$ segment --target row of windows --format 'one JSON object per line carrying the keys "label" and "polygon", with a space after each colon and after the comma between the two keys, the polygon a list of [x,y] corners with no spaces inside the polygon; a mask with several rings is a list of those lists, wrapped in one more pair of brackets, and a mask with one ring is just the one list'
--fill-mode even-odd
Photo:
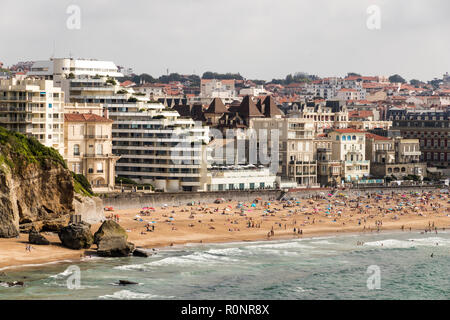
{"label": "row of windows", "polygon": [[341,139],[340,137],[338,134],[336,137],[336,141],[339,141],[340,139],[343,141],[347,141],[356,140],[356,136],[355,135],[351,136],[349,135],[347,136],[343,135]]}

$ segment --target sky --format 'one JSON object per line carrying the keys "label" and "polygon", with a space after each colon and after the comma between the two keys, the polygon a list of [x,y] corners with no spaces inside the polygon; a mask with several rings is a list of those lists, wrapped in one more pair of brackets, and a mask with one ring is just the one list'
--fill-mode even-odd
{"label": "sky", "polygon": [[[0,61],[9,66],[19,61],[46,60],[52,56],[59,57],[90,58],[113,61],[119,65],[133,68],[136,73],[148,73],[155,77],[172,72],[201,75],[205,71],[239,73],[249,79],[264,79],[283,78],[289,73],[304,72],[320,76],[345,76],[349,71],[367,75],[386,75],[399,74],[408,79],[431,80],[450,70],[450,1],[444,0],[195,0],[0,0]],[[67,12],[71,5],[80,9],[79,19],[74,11]],[[377,6],[379,11],[370,11],[371,6]]]}

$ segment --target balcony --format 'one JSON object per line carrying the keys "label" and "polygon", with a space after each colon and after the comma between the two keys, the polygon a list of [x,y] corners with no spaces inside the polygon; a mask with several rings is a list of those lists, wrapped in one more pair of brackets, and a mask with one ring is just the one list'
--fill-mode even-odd
{"label": "balcony", "polygon": [[87,158],[106,158],[114,156],[113,154],[98,154],[90,153],[86,153],[82,155]]}
{"label": "balcony", "polygon": [[107,135],[85,135],[84,137],[88,139],[107,139],[110,137]]}

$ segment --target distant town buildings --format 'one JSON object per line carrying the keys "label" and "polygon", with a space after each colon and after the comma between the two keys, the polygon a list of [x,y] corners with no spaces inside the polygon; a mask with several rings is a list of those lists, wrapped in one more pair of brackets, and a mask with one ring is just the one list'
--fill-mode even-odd
{"label": "distant town buildings", "polygon": [[[322,186],[337,186],[404,179],[420,180],[449,174],[450,144],[450,78],[448,73],[431,83],[391,83],[387,77],[350,74],[344,78],[334,77],[321,78],[307,76],[272,82],[234,78],[229,73],[225,79],[200,79],[196,76],[167,74],[158,80],[151,77],[137,77],[131,68],[117,66],[114,62],[89,59],[54,58],[44,61],[20,62],[6,69],[0,61],[0,126],[32,136],[42,143],[59,151],[73,172],[85,175],[96,192],[117,192],[116,179],[126,178],[141,186],[151,185],[153,189],[166,192],[199,191],[250,190],[272,188],[312,188]],[[223,154],[223,147],[233,152]]]}

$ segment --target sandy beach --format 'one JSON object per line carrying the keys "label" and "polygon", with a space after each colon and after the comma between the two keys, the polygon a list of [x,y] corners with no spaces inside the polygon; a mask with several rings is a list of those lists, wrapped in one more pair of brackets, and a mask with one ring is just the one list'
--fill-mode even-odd
{"label": "sandy beach", "polygon": [[[431,192],[417,193],[403,193],[393,194],[389,191],[382,194],[376,193],[358,196],[356,192],[337,192],[333,195],[326,194],[308,199],[293,199],[282,201],[267,201],[258,200],[248,203],[224,200],[219,203],[192,203],[181,206],[159,206],[153,208],[151,203],[145,208],[105,211],[106,218],[118,219],[120,224],[126,229],[129,235],[129,240],[139,247],[152,248],[192,243],[226,242],[285,239],[347,233],[373,233],[394,230],[406,232],[439,232],[450,228],[450,206],[448,194],[441,194],[438,189]],[[7,239],[0,239],[0,271],[4,271],[60,261],[77,261],[91,255],[95,255],[95,245],[89,250],[73,250],[62,247],[56,234],[44,234],[52,243],[48,246],[33,245],[31,251],[26,250],[28,234],[21,234],[19,238]],[[91,225],[92,232],[96,231],[101,224]]]}

